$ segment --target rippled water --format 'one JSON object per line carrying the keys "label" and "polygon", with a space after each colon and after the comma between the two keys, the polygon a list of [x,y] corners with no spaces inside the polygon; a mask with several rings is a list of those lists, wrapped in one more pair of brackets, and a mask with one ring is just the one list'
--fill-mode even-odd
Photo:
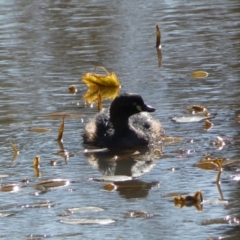
{"label": "rippled water", "polygon": [[[205,200],[220,199],[219,191],[215,183],[216,171],[204,171],[193,166],[206,153],[235,160],[239,159],[239,122],[237,118],[240,112],[239,78],[240,74],[240,1],[148,1],[99,1],[12,1],[0,2],[0,142],[1,148],[0,175],[9,175],[1,179],[0,184],[20,184],[20,191],[13,193],[0,191],[0,235],[4,239],[50,238],[56,239],[202,239],[224,237],[224,239],[238,239],[240,235],[239,226],[233,217],[240,218],[239,192],[239,182],[232,176],[238,176],[239,161],[230,166],[224,166],[221,188],[223,196],[229,204],[204,204],[202,212],[198,212],[194,207],[174,208],[173,198],[165,196],[174,193],[194,194],[196,190],[201,189]],[[146,162],[136,162],[133,157],[125,161],[110,164],[96,159],[114,157],[103,154],[99,155],[84,155],[81,134],[86,121],[97,112],[97,106],[86,104],[82,98],[88,88],[80,80],[86,72],[94,72],[96,66],[103,66],[117,74],[121,82],[122,91],[140,92],[146,102],[159,110],[152,115],[161,120],[168,136],[183,137],[182,143],[166,144],[163,154],[160,159],[151,161],[151,156],[141,156]],[[215,126],[209,131],[204,130],[204,122],[192,123],[174,123],[170,118],[188,115],[188,106],[195,104],[203,105],[215,116],[211,120]],[[75,113],[82,114],[77,118],[66,118],[63,146],[71,155],[67,162],[58,154],[60,150],[56,140],[61,118],[50,118],[45,115],[56,112]],[[119,184],[117,190],[111,191],[104,189],[104,183],[88,180],[93,177],[99,177],[105,174],[128,175],[139,176],[134,180]],[[40,191],[34,188],[34,184],[44,180],[57,178],[69,179],[70,185],[50,191]],[[60,222],[71,218],[111,219],[116,222],[105,225],[71,225]],[[155,47],[155,31],[156,23],[160,25],[162,36],[162,68],[158,67],[157,55]],[[85,207],[90,206],[100,207],[105,210],[100,212],[75,213],[69,216],[63,216],[67,209]],[[37,178],[32,167],[35,155],[41,155],[41,178]],[[197,70],[208,71],[209,75],[206,79],[192,79],[191,73]],[[221,151],[211,144],[220,135],[227,143]],[[13,142],[21,153],[11,165],[13,153],[9,141]],[[51,128],[51,132],[39,133],[29,131],[33,127]],[[129,211],[146,211],[148,215],[130,218]],[[78,87],[77,95],[68,94],[68,87],[71,83]],[[223,219],[229,214],[232,218],[232,225]],[[52,158],[57,161],[56,167],[49,164]],[[109,106],[110,100],[102,102],[105,107]],[[30,181],[27,185],[21,181],[26,178]],[[32,204],[45,203],[51,201],[46,206]],[[211,224],[206,224],[208,219],[213,220]],[[4,217],[8,212],[12,215]]]}

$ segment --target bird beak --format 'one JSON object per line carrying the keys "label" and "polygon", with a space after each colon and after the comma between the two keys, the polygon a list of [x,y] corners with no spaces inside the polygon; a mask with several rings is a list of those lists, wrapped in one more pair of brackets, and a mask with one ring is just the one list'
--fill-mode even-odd
{"label": "bird beak", "polygon": [[154,112],[156,109],[148,105],[143,105],[145,106],[141,107],[141,111],[152,112]]}

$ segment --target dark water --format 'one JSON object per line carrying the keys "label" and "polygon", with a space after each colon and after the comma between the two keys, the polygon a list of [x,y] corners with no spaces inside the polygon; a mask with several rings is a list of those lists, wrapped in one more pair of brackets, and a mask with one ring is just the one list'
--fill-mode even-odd
{"label": "dark water", "polygon": [[[218,1],[125,1],[1,1],[0,6],[0,144],[1,148],[0,173],[10,175],[1,179],[0,184],[16,183],[22,185],[21,180],[28,178],[30,183],[15,193],[0,192],[0,235],[4,239],[27,239],[31,234],[38,239],[48,237],[56,239],[202,239],[223,237],[223,239],[239,239],[240,234],[238,220],[240,216],[239,191],[239,182],[232,176],[238,176],[239,162],[224,168],[221,178],[221,188],[224,198],[229,204],[204,204],[202,213],[193,208],[175,208],[172,198],[164,197],[173,192],[191,194],[201,189],[205,200],[221,199],[215,182],[216,171],[204,171],[193,166],[205,153],[237,160],[240,153],[239,123],[236,118],[240,113],[239,77],[240,73],[240,1]],[[95,71],[95,66],[103,66],[117,74],[122,84],[122,91],[140,92],[145,101],[159,110],[152,115],[161,120],[167,135],[180,137],[184,140],[179,143],[166,145],[163,156],[154,161],[147,155],[142,158],[148,160],[144,166],[136,166],[134,159],[116,164],[106,164],[83,154],[81,132],[87,120],[97,112],[97,106],[84,103],[83,96],[88,88],[80,80],[85,73]],[[207,133],[203,123],[174,123],[170,118],[187,115],[187,108],[194,104],[204,105],[215,117],[211,120],[215,126]],[[89,178],[113,173],[137,176],[141,176],[114,191],[105,190],[102,183],[89,180]],[[49,118],[44,115],[58,112],[83,114],[80,118],[65,118],[64,148],[72,154],[66,164],[63,158],[57,154],[60,150],[56,140],[61,118]],[[37,194],[34,184],[44,180],[58,178],[67,179],[71,182],[68,186]],[[72,218],[108,218],[116,221],[108,225],[70,225],[59,221]],[[59,216],[69,208],[89,206],[101,207],[105,211],[94,213],[74,214],[68,217]],[[162,36],[162,68],[158,67],[155,45],[155,25],[160,24]],[[41,155],[41,179],[35,176],[32,165],[35,155]],[[128,218],[124,216],[130,211],[145,211],[153,217]],[[209,75],[206,79],[192,79],[191,73],[197,70],[208,71]],[[219,135],[227,142],[223,149],[219,151],[212,143]],[[15,162],[11,164],[13,153],[8,141],[12,141],[19,149],[20,153]],[[52,207],[28,208],[25,206],[45,201],[51,201]],[[34,127],[50,128],[52,131],[45,133],[36,133],[28,130]],[[68,87],[74,83],[78,89],[77,95],[68,94]],[[50,159],[57,160],[57,166],[50,166]],[[222,220],[231,215],[232,223]],[[204,224],[208,219],[215,220],[212,224]],[[106,108],[110,104],[109,100],[102,103]],[[2,217],[4,213],[13,213],[8,217]],[[176,170],[170,171],[173,166]]]}

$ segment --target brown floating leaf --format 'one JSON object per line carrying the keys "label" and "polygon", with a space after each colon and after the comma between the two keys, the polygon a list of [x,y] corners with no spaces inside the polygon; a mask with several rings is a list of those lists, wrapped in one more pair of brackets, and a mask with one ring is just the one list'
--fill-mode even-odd
{"label": "brown floating leaf", "polygon": [[99,99],[99,93],[101,96],[101,100],[109,99],[112,100],[117,96],[119,95],[120,89],[115,87],[100,87],[96,86],[94,87],[90,87],[84,96],[84,101],[91,104],[92,103],[98,103]]}
{"label": "brown floating leaf", "polygon": [[46,117],[53,118],[80,118],[84,116],[81,114],[75,114],[61,113],[54,113],[45,115]]}
{"label": "brown floating leaf", "polygon": [[48,128],[32,128],[30,129],[29,130],[29,131],[41,133],[48,132],[52,130]]}
{"label": "brown floating leaf", "polygon": [[33,161],[34,172],[36,177],[40,178],[41,177],[41,173],[39,169],[40,167],[40,156],[36,156]]}
{"label": "brown floating leaf", "polygon": [[173,137],[165,136],[164,138],[164,142],[169,143],[180,142],[184,139],[177,137]]}
{"label": "brown floating leaf", "polygon": [[107,183],[109,184],[104,185],[104,189],[108,191],[112,191],[117,189],[117,186],[116,185],[112,183]]}
{"label": "brown floating leaf", "polygon": [[210,115],[209,111],[204,107],[200,105],[192,105],[189,109],[192,114],[200,113],[204,113],[205,117],[206,116]]}
{"label": "brown floating leaf", "polygon": [[50,162],[51,167],[52,166],[55,166],[57,163],[57,161],[52,159]]}
{"label": "brown floating leaf", "polygon": [[214,170],[218,168],[217,164],[212,161],[202,161],[193,165],[203,170]]}
{"label": "brown floating leaf", "polygon": [[40,166],[40,156],[36,156],[33,161],[33,164],[34,168],[39,168]]}
{"label": "brown floating leaf", "polygon": [[82,78],[82,81],[87,84],[88,87],[98,86],[105,87],[120,87],[120,83],[117,76],[114,72],[110,73],[103,67],[99,67],[97,68],[102,68],[106,73],[108,75],[104,75],[89,73],[85,74]]}
{"label": "brown floating leaf", "polygon": [[161,49],[161,34],[160,29],[158,25],[156,25],[156,48]]}
{"label": "brown floating leaf", "polygon": [[191,76],[191,77],[196,78],[206,78],[209,74],[207,72],[203,71],[196,71],[192,73]]}
{"label": "brown floating leaf", "polygon": [[161,67],[162,65],[162,53],[161,49],[157,48],[157,52],[158,62],[158,66]]}
{"label": "brown floating leaf", "polygon": [[156,48],[157,50],[158,64],[160,68],[162,65],[162,58],[161,43],[161,34],[160,29],[158,25],[156,25]]}
{"label": "brown floating leaf", "polygon": [[57,137],[57,141],[62,141],[63,134],[64,130],[64,117],[62,120],[61,126],[60,124],[59,132]]}
{"label": "brown floating leaf", "polygon": [[189,196],[191,195],[185,196],[174,196],[174,203],[176,207],[180,207],[181,208],[185,206],[188,207],[194,206],[198,211],[202,211],[202,204],[201,204],[203,200],[202,192],[200,190],[196,192],[194,196]]}
{"label": "brown floating leaf", "polygon": [[17,157],[19,153],[19,150],[18,149],[13,143],[9,142],[14,152],[14,155],[12,159],[11,164],[13,164]]}
{"label": "brown floating leaf", "polygon": [[210,158],[212,157],[208,154],[207,154],[203,157],[205,158],[198,163],[193,165],[200,168],[204,170],[213,170],[217,169],[218,171],[216,179],[216,183],[219,183],[222,170],[222,168],[223,164],[227,164],[228,163],[226,158]]}
{"label": "brown floating leaf", "polygon": [[70,85],[69,88],[69,93],[74,94],[78,93],[77,92],[77,89],[75,85]]}
{"label": "brown floating leaf", "polygon": [[19,154],[19,151],[17,147],[11,142],[9,142],[15,154]]}
{"label": "brown floating leaf", "polygon": [[48,180],[40,182],[36,184],[35,185],[36,188],[40,190],[50,189],[54,188],[61,187],[69,185],[69,180],[65,179],[50,179],[52,180]]}
{"label": "brown floating leaf", "polygon": [[205,129],[208,130],[213,126],[213,123],[208,120],[205,120],[204,126],[205,124]]}
{"label": "brown floating leaf", "polygon": [[4,185],[0,185],[0,192],[15,192],[19,190],[19,185],[17,184],[6,184]]}

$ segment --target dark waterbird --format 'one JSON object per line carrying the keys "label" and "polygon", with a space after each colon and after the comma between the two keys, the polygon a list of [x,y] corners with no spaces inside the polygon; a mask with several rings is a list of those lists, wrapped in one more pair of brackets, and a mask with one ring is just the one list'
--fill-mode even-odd
{"label": "dark waterbird", "polygon": [[154,119],[148,112],[155,112],[154,108],[145,104],[141,96],[135,93],[123,93],[114,99],[109,109],[104,109],[88,122],[83,133],[83,143],[99,147],[114,148],[127,148],[144,146],[148,146],[152,144],[156,144],[163,141],[164,131],[159,121]]}

